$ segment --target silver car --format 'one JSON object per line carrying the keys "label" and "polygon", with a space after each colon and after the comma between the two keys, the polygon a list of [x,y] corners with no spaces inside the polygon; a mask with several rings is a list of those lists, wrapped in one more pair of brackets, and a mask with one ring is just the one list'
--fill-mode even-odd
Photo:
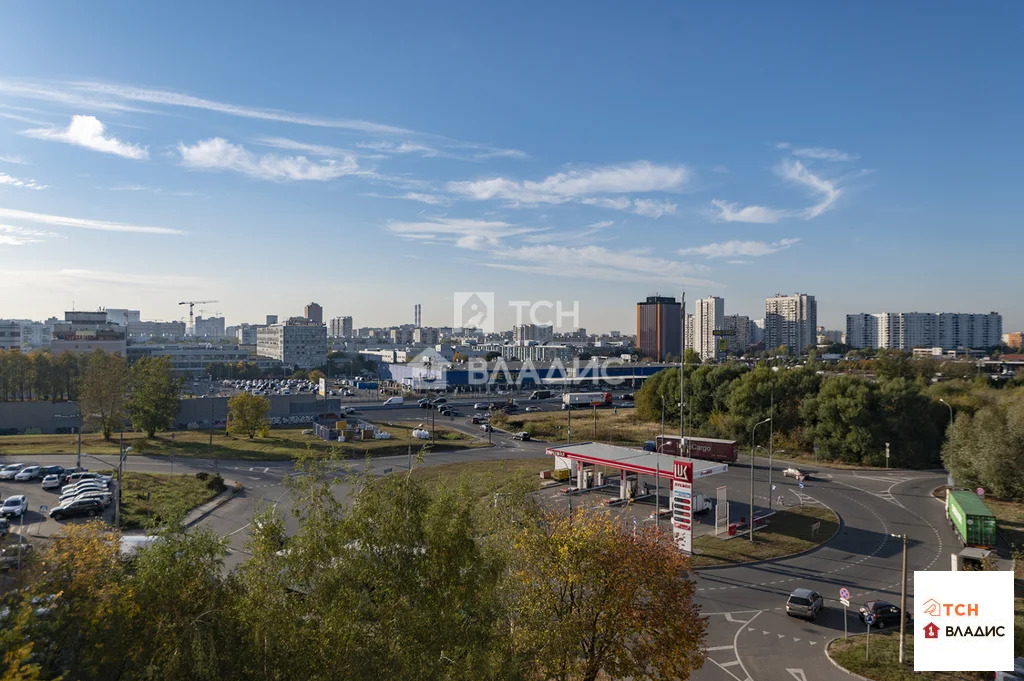
{"label": "silver car", "polygon": [[787,601],[786,606],[787,615],[806,618],[812,621],[816,619],[818,612],[824,608],[823,598],[818,592],[804,588],[797,588],[792,592]]}

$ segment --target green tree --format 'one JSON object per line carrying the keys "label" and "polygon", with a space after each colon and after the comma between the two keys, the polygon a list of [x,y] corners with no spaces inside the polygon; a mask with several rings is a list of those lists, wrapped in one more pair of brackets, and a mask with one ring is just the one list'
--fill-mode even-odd
{"label": "green tree", "polygon": [[690,561],[654,530],[646,529],[631,537],[609,515],[580,510],[570,515],[550,513],[539,522],[525,524],[516,539],[512,571],[514,642],[517,653],[536,661],[538,677],[563,681],[593,681],[599,678],[685,679],[703,664],[707,622],[694,602],[694,582],[685,577]]}
{"label": "green tree", "polygon": [[818,395],[805,401],[801,410],[805,426],[802,432],[804,446],[818,445],[818,455],[831,460],[838,460],[850,463],[866,463],[871,455],[878,456],[884,449],[879,450],[879,442],[875,434],[877,422],[877,389],[870,383],[855,376],[840,375],[826,378]]}
{"label": "green tree", "polygon": [[266,415],[270,409],[270,402],[268,398],[245,392],[241,392],[230,398],[228,403],[229,415],[228,430],[233,435],[245,435],[252,440],[260,431],[270,426]]}
{"label": "green tree", "polygon": [[318,385],[320,378],[326,378],[326,374],[322,371],[318,370],[313,370],[308,373],[308,378],[314,385]]}
{"label": "green tree", "polygon": [[1024,390],[1016,389],[992,403],[982,407],[972,415],[962,411],[956,418],[942,451],[942,460],[958,487],[983,487],[995,497],[1013,500],[1024,500]]}
{"label": "green tree", "polygon": [[[916,382],[907,378],[882,379],[878,383],[878,412],[879,422],[878,435],[881,441],[890,443],[891,455],[890,465],[897,467],[926,468],[940,463],[940,451],[947,414],[946,408],[927,397]],[[883,463],[881,459],[874,463]]]}
{"label": "green tree", "polygon": [[108,353],[96,348],[87,356],[79,379],[78,390],[80,408],[87,422],[99,428],[106,440],[110,440],[114,430],[122,427],[126,416],[126,397],[129,385],[129,371],[126,361],[119,355]]}
{"label": "green tree", "polygon": [[180,395],[183,382],[180,377],[175,376],[170,358],[166,356],[142,357],[130,368],[130,383],[131,391],[127,403],[127,408],[134,428],[144,432],[148,438],[154,437],[157,431],[170,428],[179,409]]}

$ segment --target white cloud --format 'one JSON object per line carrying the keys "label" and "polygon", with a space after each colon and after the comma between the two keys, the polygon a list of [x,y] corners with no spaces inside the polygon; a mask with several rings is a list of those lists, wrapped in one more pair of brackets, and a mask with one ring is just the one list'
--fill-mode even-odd
{"label": "white cloud", "polygon": [[0,162],[19,165],[28,165],[28,163],[23,157],[15,155],[0,155]]}
{"label": "white cloud", "polygon": [[210,281],[207,277],[186,275],[161,275],[149,273],[134,273],[118,271],[101,271],[81,269],[61,269],[54,274],[66,283],[80,285],[96,284],[118,286],[130,286],[134,288],[145,288],[155,290],[195,290],[207,285]]}
{"label": "white cloud", "polygon": [[148,159],[148,150],[144,147],[121,141],[114,137],[105,135],[105,127],[102,122],[93,116],[83,115],[74,115],[68,127],[64,128],[42,128],[25,130],[23,134],[40,139],[58,141],[80,146],[104,153],[108,153],[131,159],[139,160]]}
{"label": "white cloud", "polygon": [[339,160],[329,159],[317,162],[302,156],[284,157],[274,154],[260,156],[250,152],[240,145],[235,145],[220,137],[200,141],[191,146],[179,143],[178,148],[184,167],[209,170],[230,170],[263,179],[278,181],[327,181],[349,175],[368,174],[359,168],[354,157],[346,156]]}
{"label": "white cloud", "polygon": [[430,218],[422,221],[414,222],[391,221],[385,226],[388,231],[404,238],[422,241],[445,241],[467,250],[481,250],[485,248],[496,248],[502,244],[503,239],[542,231],[537,228],[519,227],[503,221],[448,218]]}
{"label": "white cloud", "polygon": [[0,172],[0,185],[12,186],[14,187],[32,189],[38,190],[47,188],[48,185],[41,184],[31,179],[23,179],[15,177],[3,172]]}
{"label": "white cloud", "polygon": [[11,225],[0,224],[0,246],[19,246],[31,243],[38,243],[58,236],[56,233],[39,230],[28,229]]}
{"label": "white cloud", "polygon": [[676,213],[677,205],[671,202],[646,199],[635,199],[633,203],[633,212],[639,215],[657,218],[667,215],[673,215]]}
{"label": "white cloud", "polygon": [[819,202],[798,213],[805,219],[812,219],[831,209],[839,198],[842,192],[834,183],[816,175],[806,168],[803,163],[798,160],[784,159],[775,170],[779,175],[788,181],[807,187],[812,194],[819,197]]}
{"label": "white cloud", "polygon": [[432,194],[416,192],[407,192],[407,193],[398,198],[415,201],[431,205],[448,205],[452,202],[445,197],[436,194]]}
{"label": "white cloud", "polygon": [[737,240],[708,244],[702,246],[679,249],[677,253],[684,256],[691,255],[700,255],[708,258],[737,257],[759,257],[775,253],[788,248],[800,242],[800,238],[788,238],[775,242],[745,241]]}
{"label": "white cloud", "polygon": [[418,154],[427,157],[443,155],[437,148],[425,144],[409,141],[398,143],[387,141],[378,141],[374,142],[369,142],[357,143],[356,147],[360,148],[397,154]]}
{"label": "white cloud", "polygon": [[714,198],[711,203],[719,211],[716,218],[728,222],[738,222],[768,224],[777,222],[786,215],[786,211],[771,208],[764,206],[753,205],[741,207],[735,203]]}
{"label": "white cloud", "polygon": [[117,222],[43,214],[14,209],[0,208],[0,218],[56,226],[69,227],[92,230],[135,233],[174,235],[186,234],[181,230],[169,228],[137,225]]}
{"label": "white cloud", "polygon": [[788,150],[790,154],[799,157],[814,160],[818,160],[836,162],[845,162],[857,160],[860,156],[832,148],[820,147],[795,147],[789,143],[782,142],[775,145],[777,149]]}

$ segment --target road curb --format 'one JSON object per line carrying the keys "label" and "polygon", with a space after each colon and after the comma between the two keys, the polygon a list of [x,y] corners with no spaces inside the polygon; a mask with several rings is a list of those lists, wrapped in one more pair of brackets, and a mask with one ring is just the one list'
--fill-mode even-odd
{"label": "road curb", "polygon": [[845,525],[842,516],[832,508],[820,502],[826,508],[834,513],[838,521],[836,530],[832,535],[818,544],[802,551],[786,555],[752,561],[733,563],[729,563],[721,565],[693,568],[693,570],[699,573],[706,570],[714,570],[730,568],[742,566],[749,566],[762,564],[780,560],[802,556],[818,550],[822,548],[838,535]]}
{"label": "road curb", "polygon": [[[827,642],[824,648],[824,650],[826,657],[833,666],[852,677],[861,681],[873,681],[873,680],[850,671],[843,667],[832,658],[828,651],[830,644],[839,638],[838,636]],[[855,636],[859,636],[859,634],[855,634]]]}
{"label": "road curb", "polygon": [[244,487],[239,483],[229,480],[224,480],[228,488],[210,501],[203,504],[190,512],[183,523],[183,527],[188,528],[196,524],[234,498]]}

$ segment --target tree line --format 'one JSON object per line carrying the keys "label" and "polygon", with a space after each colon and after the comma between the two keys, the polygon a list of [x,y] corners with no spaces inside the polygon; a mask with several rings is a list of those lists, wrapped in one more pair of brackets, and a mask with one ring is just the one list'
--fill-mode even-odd
{"label": "tree line", "polygon": [[67,352],[55,357],[48,351],[37,351],[29,353],[23,353],[17,350],[0,350],[0,401],[33,400],[73,400],[77,398],[77,380],[81,372],[84,356]]}
{"label": "tree line", "polygon": [[333,490],[338,462],[305,461],[290,486],[298,532],[285,539],[284,519],[270,507],[255,515],[245,561],[231,573],[224,570],[225,541],[205,529],[165,531],[158,542],[131,558],[120,555],[117,536],[98,525],[70,525],[34,560],[22,590],[5,595],[0,606],[0,679],[150,680],[155,679],[369,680],[373,679],[594,681],[600,678],[685,679],[705,661],[706,622],[696,605],[688,560],[650,527],[629,534],[605,512],[552,513],[537,504],[523,479],[477,492],[459,484],[429,490],[410,475],[364,475],[347,479],[355,491],[348,502],[338,502]]}
{"label": "tree line", "polygon": [[[948,408],[938,400],[941,396],[957,408],[969,413],[978,407],[976,395],[992,391],[985,376],[947,380],[932,382],[942,365],[914,360],[892,352],[870,360],[863,360],[841,368],[812,361],[799,367],[763,363],[751,368],[739,362],[700,365],[686,371],[685,394],[687,430],[693,434],[734,439],[749,446],[753,425],[773,414],[774,446],[816,453],[818,460],[883,466],[888,441],[892,466],[921,468],[940,465],[940,453],[949,419]],[[637,415],[644,420],[660,420],[663,404],[668,423],[679,424],[679,371],[669,369],[652,376],[636,394]],[[768,426],[758,432],[756,444],[768,446]]]}

